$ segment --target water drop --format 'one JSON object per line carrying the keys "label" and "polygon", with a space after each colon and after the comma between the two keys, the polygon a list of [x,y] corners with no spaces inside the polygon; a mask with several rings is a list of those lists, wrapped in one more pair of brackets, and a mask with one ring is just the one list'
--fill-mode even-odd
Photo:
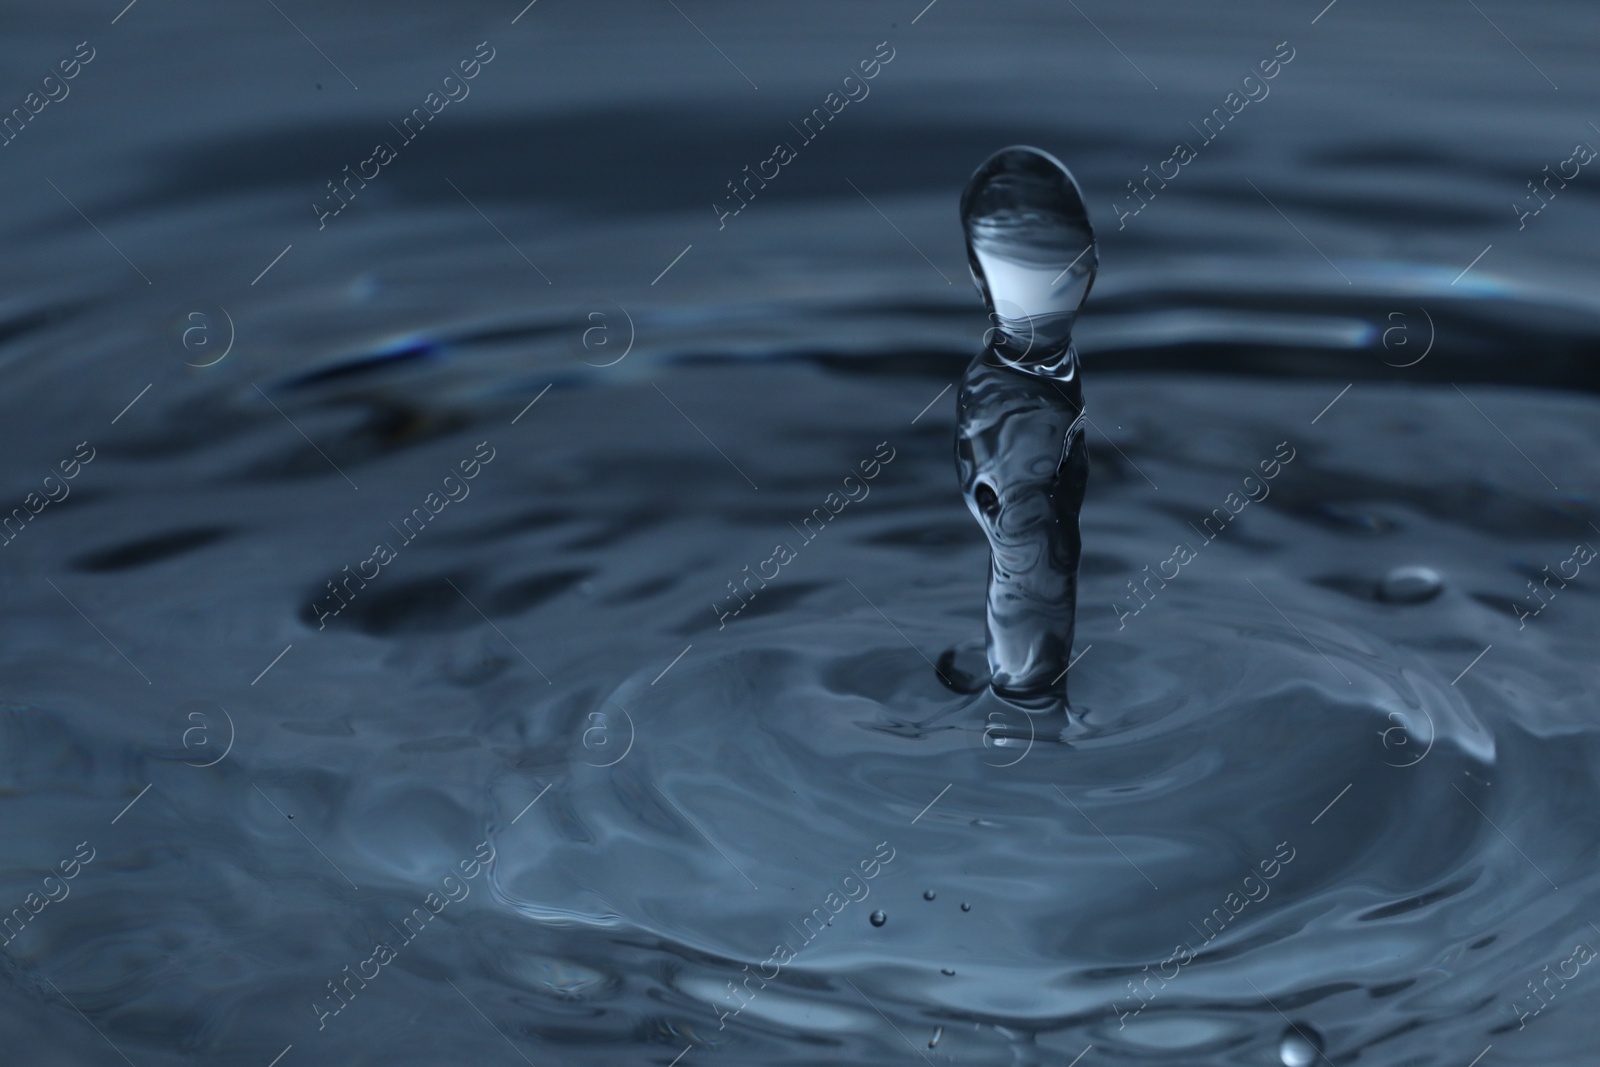
{"label": "water drop", "polygon": [[946,968],[942,968],[941,973],[946,976],[954,976],[956,972],[954,969]]}
{"label": "water drop", "polygon": [[1278,1051],[1280,1060],[1284,1067],[1310,1067],[1323,1052],[1323,1039],[1318,1032],[1307,1024],[1291,1024],[1281,1037]]}
{"label": "water drop", "polygon": [[936,899],[936,892],[930,889],[924,891],[923,898],[927,901],[932,901]]}
{"label": "water drop", "polygon": [[940,654],[935,667],[936,673],[942,684],[958,693],[971,694],[979,692],[986,688],[989,679],[986,652],[981,642],[972,642],[962,646],[948,648]]}
{"label": "water drop", "polygon": [[971,906],[969,902],[964,902],[959,906],[963,912],[968,912],[971,910]]}
{"label": "water drop", "polygon": [[1400,566],[1392,569],[1383,576],[1378,585],[1377,592],[1379,599],[1390,603],[1405,604],[1422,603],[1432,599],[1442,591],[1443,583],[1441,575],[1431,568],[1423,566]]}
{"label": "water drop", "polygon": [[882,927],[887,921],[887,915],[883,910],[878,910],[871,913],[869,920],[874,927]]}
{"label": "water drop", "polygon": [[1079,187],[1067,169],[1051,155],[1030,147],[1016,146],[999,151],[977,169],[967,184],[960,204],[973,280],[994,317],[996,328],[992,346],[1017,364],[1040,365],[1055,362],[1069,345],[1073,324],[1093,282],[1098,263],[1095,239]]}
{"label": "water drop", "polygon": [[927,1044],[929,1048],[935,1048],[942,1036],[943,1030],[942,1026],[936,1028],[932,1037]]}

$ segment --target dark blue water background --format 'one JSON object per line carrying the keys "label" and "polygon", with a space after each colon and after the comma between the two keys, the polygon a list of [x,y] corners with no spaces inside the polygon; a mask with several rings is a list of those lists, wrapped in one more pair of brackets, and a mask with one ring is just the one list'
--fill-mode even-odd
{"label": "dark blue water background", "polygon": [[[1576,547],[1596,544],[1596,179],[1575,146],[1600,145],[1591,10],[1579,3],[886,3],[352,4],[140,2],[7,6],[0,105],[24,109],[0,153],[3,512],[0,727],[0,1024],[8,1062],[37,1064],[890,1064],[1431,1064],[1580,1063],[1596,1043],[1596,572]],[[968,281],[955,201],[972,166],[1013,142],[1038,144],[1072,166],[1100,232],[1101,271],[1078,331],[1092,429],[1072,728],[1044,737],[1020,713],[943,688],[931,661],[981,640],[986,544],[956,491],[951,389],[988,325]],[[1379,596],[1383,576],[1404,565],[1438,571],[1436,596]]]}

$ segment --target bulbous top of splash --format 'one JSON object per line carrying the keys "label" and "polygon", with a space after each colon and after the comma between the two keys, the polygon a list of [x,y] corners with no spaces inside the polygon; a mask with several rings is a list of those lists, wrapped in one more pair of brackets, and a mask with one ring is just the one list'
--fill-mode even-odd
{"label": "bulbous top of splash", "polygon": [[1080,190],[1068,169],[1052,156],[1029,146],[1012,146],[994,154],[974,172],[962,195],[961,213],[973,279],[997,324],[990,337],[990,348],[1008,362],[1036,372],[1071,375],[1075,361],[1067,357],[1073,324],[1094,280],[1098,264],[1097,245]]}

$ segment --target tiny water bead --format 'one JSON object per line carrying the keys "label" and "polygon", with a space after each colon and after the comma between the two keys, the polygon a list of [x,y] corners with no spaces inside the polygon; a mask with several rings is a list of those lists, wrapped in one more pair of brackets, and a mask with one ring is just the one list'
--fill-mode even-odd
{"label": "tiny water bead", "polygon": [[954,976],[956,972],[953,968],[941,968],[941,974],[948,976]]}
{"label": "tiny water bead", "polygon": [[1393,568],[1378,582],[1377,595],[1381,601],[1398,604],[1418,604],[1431,600],[1443,590],[1443,577],[1435,570],[1427,566],[1410,565]]}
{"label": "tiny water bead", "polygon": [[936,1047],[943,1034],[943,1027],[941,1026],[936,1028],[932,1036],[928,1042],[929,1049]]}
{"label": "tiny water bead", "polygon": [[1305,1023],[1290,1024],[1279,1041],[1278,1054],[1283,1067],[1310,1067],[1323,1053],[1324,1043],[1320,1033]]}
{"label": "tiny water bead", "polygon": [[936,899],[936,894],[934,890],[930,889],[924,891],[923,898],[927,901],[932,901]]}
{"label": "tiny water bead", "polygon": [[874,927],[882,927],[887,921],[887,915],[883,910],[878,910],[871,913],[869,920]]}
{"label": "tiny water bead", "polygon": [[968,902],[962,902],[960,906],[961,911],[966,912],[970,912],[971,908],[971,904]]}

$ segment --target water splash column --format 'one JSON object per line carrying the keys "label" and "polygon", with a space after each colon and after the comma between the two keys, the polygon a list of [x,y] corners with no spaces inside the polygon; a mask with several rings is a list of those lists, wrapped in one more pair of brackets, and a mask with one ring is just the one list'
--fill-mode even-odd
{"label": "water splash column", "polygon": [[1081,376],[1070,333],[1098,269],[1097,247],[1080,191],[1069,171],[1052,156],[1027,146],[1000,150],[976,170],[962,195],[961,210],[972,276],[994,322],[982,350],[966,370],[958,397],[956,455],[962,493],[992,547],[987,602],[987,650],[991,687],[1000,697],[1031,710],[1050,711],[1066,703],[1065,677],[1072,650],[1081,541],[1078,521],[1088,475]]}

